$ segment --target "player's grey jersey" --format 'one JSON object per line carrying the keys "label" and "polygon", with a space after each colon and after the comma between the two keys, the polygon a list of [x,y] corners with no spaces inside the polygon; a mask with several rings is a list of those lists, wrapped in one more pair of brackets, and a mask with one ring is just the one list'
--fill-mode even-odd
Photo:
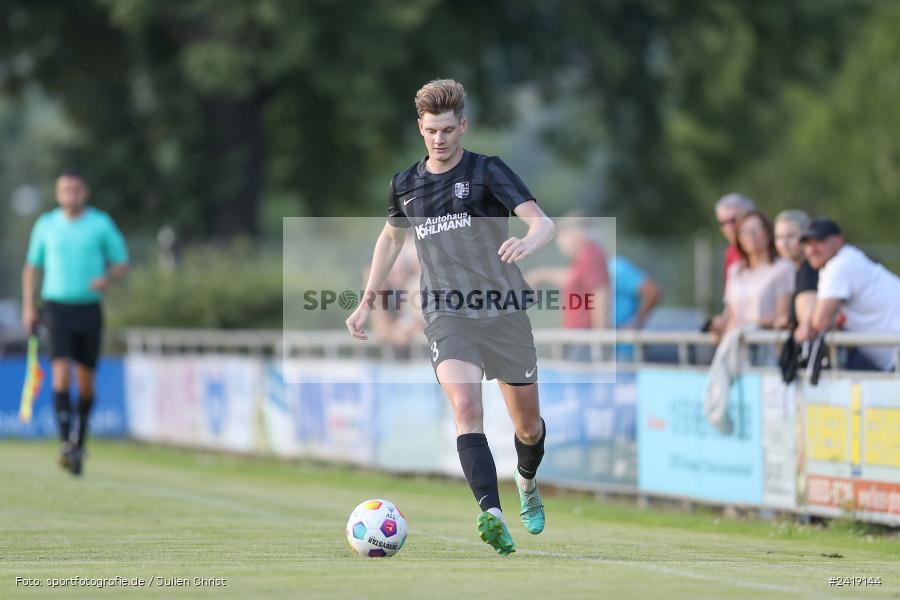
{"label": "player's grey jersey", "polygon": [[450,171],[440,174],[429,173],[425,167],[427,157],[391,179],[389,204],[389,224],[399,227],[413,227],[416,246],[422,270],[421,280],[423,312],[429,322],[439,314],[455,314],[473,318],[486,318],[526,308],[534,297],[517,265],[502,262],[497,252],[500,246],[509,236],[509,216],[516,206],[534,198],[523,182],[501,159],[464,151],[461,161]]}

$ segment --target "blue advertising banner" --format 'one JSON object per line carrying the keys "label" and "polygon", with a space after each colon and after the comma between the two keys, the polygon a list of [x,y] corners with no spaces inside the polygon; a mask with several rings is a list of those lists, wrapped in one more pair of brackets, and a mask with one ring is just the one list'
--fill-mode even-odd
{"label": "blue advertising banner", "polygon": [[375,414],[375,391],[373,367],[358,362],[334,360],[309,363],[285,361],[285,391],[284,402],[293,408],[297,444],[312,456],[369,465],[375,462],[376,419]]}
{"label": "blue advertising banner", "polygon": [[760,504],[762,500],[763,478],[761,427],[761,381],[757,374],[745,374],[732,386],[728,410],[735,428],[729,435],[722,435],[709,424],[702,411],[707,378],[705,373],[668,370],[642,370],[637,376],[639,483],[641,491],[688,497],[712,501],[746,504]]}
{"label": "blue advertising banner", "polygon": [[[377,371],[378,381],[375,386],[376,465],[387,470],[406,472],[448,472],[454,474],[459,472],[458,456],[456,450],[452,411],[443,391],[436,382],[427,382],[426,378],[433,375],[433,369],[429,364],[413,366],[382,366]],[[402,383],[405,376],[411,383]]]}
{"label": "blue advertising banner", "polygon": [[[39,397],[35,400],[33,417],[30,423],[24,424],[18,420],[19,401],[25,373],[26,361],[24,357],[0,359],[0,433],[0,437],[14,437],[29,438],[54,437],[58,436],[54,413],[49,359],[43,358],[40,363],[46,375]],[[123,362],[120,358],[105,358],[100,361],[97,371],[95,403],[90,422],[91,435],[99,437],[123,437],[127,435],[127,421],[124,397]],[[72,391],[73,404],[78,400],[73,376]]]}
{"label": "blue advertising banner", "polygon": [[552,480],[591,484],[595,483],[633,486],[637,483],[636,402],[635,379],[633,373],[618,373],[616,384],[598,381],[596,374],[584,374],[584,381],[579,381],[579,374],[559,369],[544,369],[541,373],[540,393],[542,414],[549,425],[546,444],[547,453],[541,467],[542,476]]}

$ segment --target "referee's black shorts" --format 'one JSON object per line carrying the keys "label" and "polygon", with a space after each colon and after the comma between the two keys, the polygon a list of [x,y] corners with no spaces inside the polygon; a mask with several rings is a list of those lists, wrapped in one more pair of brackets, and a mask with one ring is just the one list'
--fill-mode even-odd
{"label": "referee's black shorts", "polygon": [[426,326],[425,331],[428,342],[428,349],[435,371],[440,363],[448,359],[461,360],[481,367],[487,379],[496,379],[512,385],[525,385],[536,383],[538,379],[536,353],[530,320],[523,309],[503,315],[480,319],[469,318],[450,314],[441,314]]}
{"label": "referee's black shorts", "polygon": [[69,304],[47,301],[42,308],[41,321],[49,329],[51,359],[69,358],[82,365],[92,369],[96,367],[99,355],[102,336],[103,322],[102,312],[100,303],[84,304]]}

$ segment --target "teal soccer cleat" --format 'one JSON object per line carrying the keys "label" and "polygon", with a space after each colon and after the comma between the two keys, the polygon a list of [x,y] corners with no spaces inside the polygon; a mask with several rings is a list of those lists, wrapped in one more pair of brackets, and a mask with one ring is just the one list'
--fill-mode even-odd
{"label": "teal soccer cleat", "polygon": [[521,508],[520,517],[524,527],[530,534],[538,534],[543,531],[545,524],[544,508],[541,499],[538,487],[536,483],[533,491],[529,492],[522,490],[519,486],[518,481],[518,477],[514,476],[519,494]]}
{"label": "teal soccer cleat", "polygon": [[477,519],[477,527],[481,540],[492,546],[499,555],[508,555],[515,552],[515,544],[504,521],[490,512],[485,511],[480,514]]}

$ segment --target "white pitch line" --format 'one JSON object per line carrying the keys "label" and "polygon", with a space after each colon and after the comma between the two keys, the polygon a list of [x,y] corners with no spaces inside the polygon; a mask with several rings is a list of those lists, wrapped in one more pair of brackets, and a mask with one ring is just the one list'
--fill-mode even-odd
{"label": "white pitch line", "polygon": [[285,519],[284,514],[262,509],[252,505],[219,496],[215,496],[175,489],[170,486],[166,487],[155,486],[133,482],[128,482],[110,479],[93,479],[93,482],[115,488],[130,490],[142,494],[147,494],[175,500],[187,501],[209,507],[216,507],[253,516],[271,519]]}
{"label": "white pitch line", "polygon": [[[801,593],[805,591],[800,588],[790,586],[708,575],[661,565],[657,563],[650,563],[634,561],[617,561],[574,555],[562,552],[549,552],[538,550],[516,550],[523,555],[530,555],[543,556],[578,562],[597,564],[614,564],[623,565],[658,573],[699,580],[712,581],[721,584],[752,589],[790,593]],[[463,544],[471,543],[470,539],[455,538],[439,534],[430,534],[448,542]]]}

